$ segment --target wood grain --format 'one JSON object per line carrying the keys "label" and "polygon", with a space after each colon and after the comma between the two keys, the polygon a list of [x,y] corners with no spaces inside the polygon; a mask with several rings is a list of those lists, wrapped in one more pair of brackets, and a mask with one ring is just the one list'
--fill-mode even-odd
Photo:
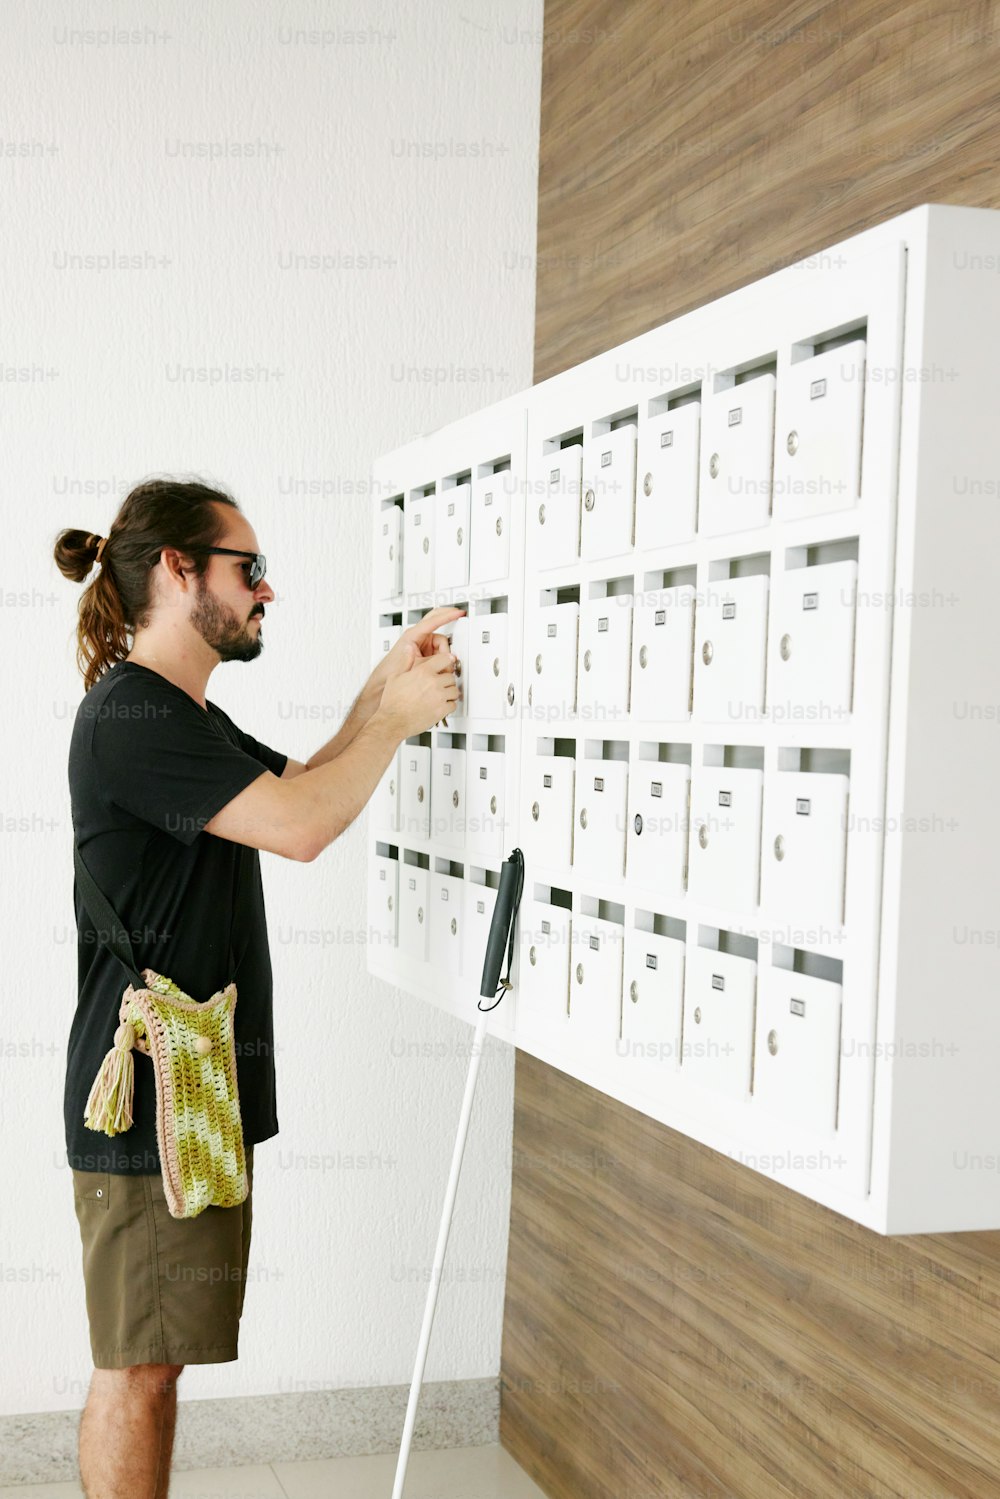
{"label": "wood grain", "polygon": [[510,1242],[502,1360],[501,1441],[553,1499],[651,1499],[655,1496],[822,1499],[980,1499],[1000,1493],[1000,1232],[884,1239],[525,1055],[518,1052]]}
{"label": "wood grain", "polygon": [[996,4],[868,3],[832,4],[660,3],[656,0],[549,0],[545,8],[538,215],[534,378],[536,382],[866,227],[926,201],[999,207],[997,79],[1000,62],[1000,10]]}
{"label": "wood grain", "polygon": [[[512,1211],[502,1361],[501,1442],[554,1499],[985,1499],[1000,1494],[1000,1232],[884,1239],[521,1053],[517,1057]],[[926,201],[1000,207],[1000,7],[993,4],[685,4],[550,0],[545,9],[536,291],[536,382],[868,226]]]}

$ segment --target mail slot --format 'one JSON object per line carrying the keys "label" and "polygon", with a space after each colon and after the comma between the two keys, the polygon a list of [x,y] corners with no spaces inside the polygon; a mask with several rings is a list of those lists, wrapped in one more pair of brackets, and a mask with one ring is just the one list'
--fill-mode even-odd
{"label": "mail slot", "polygon": [[573,757],[561,755],[537,755],[526,760],[525,785],[523,796],[522,818],[524,853],[532,862],[551,868],[567,869],[572,864],[574,800],[576,761]]}
{"label": "mail slot", "polygon": [[431,826],[434,840],[460,848],[465,844],[467,814],[466,809],[466,750],[436,744],[431,751],[431,801],[432,813]]}
{"label": "mail slot", "polygon": [[580,609],[580,645],[578,663],[577,708],[581,721],[621,721],[628,716],[632,633],[632,595],[621,595],[588,600]]}
{"label": "mail slot", "polygon": [[574,867],[578,872],[606,880],[622,880],[624,872],[628,781],[629,766],[626,762],[585,759],[578,763],[575,794],[574,847]]}
{"label": "mail slot", "polygon": [[744,577],[711,581],[696,607],[693,713],[701,721],[744,721],[759,718],[763,714],[769,578],[762,573]]}
{"label": "mail slot", "polygon": [[467,805],[469,818],[466,836],[466,847],[481,854],[495,857],[502,856],[505,834],[506,755],[499,751],[467,750]]}
{"label": "mail slot", "polygon": [[754,1013],[757,963],[751,959],[694,945],[688,949],[685,983],[682,1077],[740,1102],[750,1097],[754,1031]]}
{"label": "mail slot", "polygon": [[691,901],[714,907],[746,912],[756,907],[759,890],[763,772],[759,769],[696,765],[692,771],[688,895]]}
{"label": "mail slot", "polygon": [[469,581],[471,487],[468,482],[445,489],[437,495],[435,515],[435,587],[442,590],[467,585]]}
{"label": "mail slot", "polygon": [[403,584],[403,511],[399,506],[393,505],[380,510],[376,514],[376,531],[374,552],[375,572],[375,601],[386,601],[394,599],[401,593]]}
{"label": "mail slot", "polygon": [[429,879],[430,959],[435,968],[455,976],[461,975],[463,968],[464,900],[465,882],[461,877],[433,873]]}
{"label": "mail slot", "polygon": [[524,902],[518,924],[519,936],[519,985],[516,994],[516,1018],[518,1031],[565,1033],[568,1023],[572,920],[571,912],[564,907],[531,900]]}
{"label": "mail slot", "polygon": [[690,585],[681,585],[649,593],[640,594],[635,598],[631,680],[631,717],[637,721],[685,721],[690,718],[695,607],[695,589]]}
{"label": "mail slot", "polygon": [[588,440],[584,450],[583,463],[583,495],[581,525],[581,557],[588,559],[610,558],[630,551],[633,545],[635,500],[636,448],[637,427],[629,424]]}
{"label": "mail slot", "polygon": [[753,1091],[755,1103],[790,1125],[822,1133],[834,1131],[837,1120],[842,989],[838,983],[766,965],[759,970]]}
{"label": "mail slot", "polygon": [[619,1050],[624,1070],[630,1081],[650,1095],[661,1099],[681,1064],[681,1038],[685,957],[685,943],[677,939],[632,928],[626,932],[622,997],[622,1023]]}
{"label": "mail slot", "polygon": [[642,422],[639,429],[636,487],[636,545],[638,549],[651,550],[691,538],[695,534],[698,494],[699,443],[701,402],[690,402]]}
{"label": "mail slot", "polygon": [[699,532],[706,534],[736,532],[768,524],[770,517],[774,433],[775,375],[766,372],[726,389],[703,396],[699,491]]}
{"label": "mail slot", "polygon": [[404,590],[407,595],[413,596],[432,592],[435,585],[435,566],[436,562],[435,541],[436,496],[432,493],[427,495],[411,494],[406,503],[404,523]]}
{"label": "mail slot", "polygon": [[400,866],[399,881],[399,949],[414,958],[425,963],[428,957],[430,924],[429,915],[429,870],[405,862]]}
{"label": "mail slot", "polygon": [[528,564],[543,570],[572,565],[580,556],[581,504],[583,444],[574,443],[542,457],[527,505],[529,547]]}
{"label": "mail slot", "polygon": [[857,340],[792,364],[783,372],[778,394],[775,451],[775,515],[784,520],[857,506],[860,497],[866,341]]}
{"label": "mail slot", "polygon": [[400,778],[400,831],[405,841],[424,841],[430,838],[431,793],[430,764],[430,746],[416,745],[404,742],[400,748],[401,769]]}

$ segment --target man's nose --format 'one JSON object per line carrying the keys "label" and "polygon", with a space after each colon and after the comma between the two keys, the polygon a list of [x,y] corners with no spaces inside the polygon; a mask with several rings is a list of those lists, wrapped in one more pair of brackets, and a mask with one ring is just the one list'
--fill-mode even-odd
{"label": "man's nose", "polygon": [[274,590],[266,580],[262,580],[255,592],[254,597],[257,602],[265,603],[273,600],[276,596]]}

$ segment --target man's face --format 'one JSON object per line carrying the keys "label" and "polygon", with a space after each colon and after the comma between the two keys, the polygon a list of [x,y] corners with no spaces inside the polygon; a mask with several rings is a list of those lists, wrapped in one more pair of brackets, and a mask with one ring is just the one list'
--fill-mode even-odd
{"label": "man's face", "polygon": [[[190,622],[210,647],[217,652],[221,661],[253,661],[263,650],[262,625],[265,604],[276,597],[265,578],[253,591],[249,586],[250,559],[216,554],[210,557],[209,566],[204,576],[196,581],[197,595],[190,616]],[[235,550],[260,551],[255,534],[243,519],[218,544]]]}

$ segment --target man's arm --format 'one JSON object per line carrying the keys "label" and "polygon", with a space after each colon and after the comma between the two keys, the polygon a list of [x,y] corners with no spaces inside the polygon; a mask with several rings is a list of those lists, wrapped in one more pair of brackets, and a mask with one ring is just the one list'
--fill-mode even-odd
{"label": "man's arm", "polygon": [[289,758],[280,778],[287,781],[298,776],[307,770],[312,770],[337,758],[353,742],[361,728],[369,721],[379,705],[382,689],[373,690],[366,685],[356,700],[347,718],[338,733],[315,753],[305,764]]}
{"label": "man's arm", "polygon": [[305,763],[289,760],[280,778],[287,780],[297,777],[305,770],[313,770],[337,758],[355,739],[360,730],[368,723],[380,705],[383,690],[389,677],[409,670],[412,654],[417,657],[431,655],[450,646],[449,638],[434,633],[438,627],[453,622],[466,612],[449,606],[432,610],[417,624],[409,627],[373,671],[355,701],[341,730]]}
{"label": "man's arm", "polygon": [[325,847],[349,827],[368,802],[401,742],[400,732],[386,723],[384,715],[378,712],[360,728],[353,742],[331,762],[315,766],[309,774],[277,777],[266,771],[204,824],[205,832],[303,862],[311,862]]}
{"label": "man's arm", "polygon": [[[414,666],[407,682],[377,683],[378,705],[360,725],[349,744],[321,762],[319,758],[343,740],[340,734],[308,762],[309,775],[299,772],[279,777],[266,770],[203,826],[208,833],[308,863],[349,827],[370,799],[399,747],[410,731],[406,725],[431,725],[444,717],[459,699],[459,691],[451,654],[437,650]],[[387,712],[384,699],[391,684],[394,704]],[[359,724],[359,716],[353,713],[352,729]],[[363,689],[356,710],[368,695]]]}

